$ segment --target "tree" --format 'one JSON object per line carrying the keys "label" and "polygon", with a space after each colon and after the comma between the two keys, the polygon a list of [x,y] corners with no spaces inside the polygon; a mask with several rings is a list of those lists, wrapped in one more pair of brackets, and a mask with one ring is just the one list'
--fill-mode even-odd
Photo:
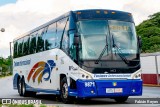
{"label": "tree", "polygon": [[11,63],[11,58],[10,57],[6,58],[0,57],[0,67],[2,67],[2,74],[6,74],[4,73],[9,71],[9,67],[11,67],[12,61]]}
{"label": "tree", "polygon": [[141,35],[142,41],[142,52],[159,52],[160,50],[160,12],[159,12],[157,13],[156,13],[152,15],[150,15],[148,20],[143,21],[142,23],[137,26],[136,27],[137,33],[140,37]]}

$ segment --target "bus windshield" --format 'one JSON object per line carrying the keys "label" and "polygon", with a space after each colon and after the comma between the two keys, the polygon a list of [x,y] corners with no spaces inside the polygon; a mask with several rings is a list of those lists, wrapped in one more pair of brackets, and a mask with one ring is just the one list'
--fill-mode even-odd
{"label": "bus windshield", "polygon": [[[122,60],[124,56],[124,58],[128,60],[136,59],[137,49],[137,42],[134,24],[130,22],[119,21],[113,20],[85,20],[77,22],[78,33],[79,33],[81,39],[80,58],[80,59],[85,60],[97,60],[104,49],[105,46],[108,45],[105,50],[100,60]],[[120,54],[123,56],[121,57],[119,56]],[[115,55],[116,54],[117,54],[119,55]]]}

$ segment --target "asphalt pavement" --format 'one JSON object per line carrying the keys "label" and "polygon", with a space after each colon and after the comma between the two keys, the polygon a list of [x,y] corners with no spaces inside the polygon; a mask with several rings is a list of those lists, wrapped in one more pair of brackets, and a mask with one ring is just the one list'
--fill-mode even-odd
{"label": "asphalt pavement", "polygon": [[[27,97],[28,99],[41,100],[46,103],[49,105],[47,106],[51,106],[50,104],[57,106],[61,105],[63,107],[72,107],[70,106],[79,107],[81,106],[86,107],[107,107],[136,107],[134,106],[143,107],[160,107],[160,87],[150,87],[144,86],[143,89],[143,95],[141,96],[128,97],[130,98],[124,103],[116,103],[113,99],[105,98],[95,98],[88,100],[82,100],[73,102],[73,104],[64,104],[59,100],[57,96],[51,94],[47,94],[41,93],[38,94],[34,97]],[[19,96],[18,91],[13,89],[13,81],[12,76],[8,76],[10,77],[0,78],[0,98],[15,98],[26,99],[26,97],[23,97]],[[149,103],[146,101],[150,101]],[[135,104],[136,103],[138,104]]]}

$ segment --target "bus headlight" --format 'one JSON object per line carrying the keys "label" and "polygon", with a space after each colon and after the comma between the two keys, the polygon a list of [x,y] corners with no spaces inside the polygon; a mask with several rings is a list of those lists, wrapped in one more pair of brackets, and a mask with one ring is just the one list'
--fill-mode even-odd
{"label": "bus headlight", "polygon": [[80,79],[93,79],[91,75],[87,72],[83,70],[79,69],[81,70],[79,70],[75,72],[71,72],[72,76],[73,74],[75,78]]}
{"label": "bus headlight", "polygon": [[79,79],[92,79],[91,75],[82,71],[79,71]]}
{"label": "bus headlight", "polygon": [[133,76],[132,79],[141,79],[141,74],[142,70],[138,70]]}

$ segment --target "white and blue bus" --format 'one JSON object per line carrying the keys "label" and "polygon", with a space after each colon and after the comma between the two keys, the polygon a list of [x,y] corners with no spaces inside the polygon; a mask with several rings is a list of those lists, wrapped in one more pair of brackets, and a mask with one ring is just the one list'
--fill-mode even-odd
{"label": "white and blue bus", "polygon": [[136,34],[134,21],[131,13],[119,11],[111,10],[94,9],[90,10],[83,10],[71,11],[36,28],[18,38],[13,41],[14,45],[13,60],[13,85],[14,89],[17,89],[20,96],[34,95],[38,92],[43,92],[56,94],[61,96],[61,98],[64,103],[68,103],[71,99],[71,97],[80,98],[111,98],[118,102],[122,102],[126,101],[129,96],[137,96],[142,95],[141,65],[140,64],[140,40]]}

